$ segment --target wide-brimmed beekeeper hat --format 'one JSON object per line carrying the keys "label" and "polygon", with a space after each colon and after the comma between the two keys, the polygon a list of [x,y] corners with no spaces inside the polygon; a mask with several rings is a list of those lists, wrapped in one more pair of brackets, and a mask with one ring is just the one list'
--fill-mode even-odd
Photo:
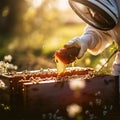
{"label": "wide-brimmed beekeeper hat", "polygon": [[115,27],[118,22],[119,17],[118,12],[118,10],[116,2],[113,0],[69,0],[70,5],[74,11],[78,14],[79,17],[83,19],[86,23],[98,29],[103,30],[110,30]]}

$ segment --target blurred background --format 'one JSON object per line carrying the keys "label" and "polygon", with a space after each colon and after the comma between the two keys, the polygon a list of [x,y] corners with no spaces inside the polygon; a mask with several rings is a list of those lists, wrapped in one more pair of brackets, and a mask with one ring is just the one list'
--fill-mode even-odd
{"label": "blurred background", "polygon": [[[4,57],[8,55],[12,55],[12,60],[11,62],[16,65],[17,65],[18,71],[25,70],[34,70],[42,68],[54,68],[56,67],[54,59],[54,55],[55,51],[61,48],[67,42],[71,39],[76,36],[80,36],[83,32],[86,24],[73,12],[68,3],[68,0],[0,0],[0,61],[4,60]],[[86,53],[82,59],[78,60],[75,64],[75,66],[88,67],[92,67],[96,69],[98,69],[109,57],[111,52],[114,48],[114,44],[113,47],[110,47],[107,49],[101,54],[97,56],[93,56],[88,53]],[[111,66],[112,60],[109,63],[108,67]]]}

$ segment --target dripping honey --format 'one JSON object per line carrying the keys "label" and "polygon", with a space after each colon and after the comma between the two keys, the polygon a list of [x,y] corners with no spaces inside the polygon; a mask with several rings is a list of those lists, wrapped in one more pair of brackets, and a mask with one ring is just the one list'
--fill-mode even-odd
{"label": "dripping honey", "polygon": [[[69,48],[63,48],[57,51],[56,50],[55,56],[55,60],[57,68],[58,74],[64,73],[66,70],[67,63],[68,64],[73,63],[74,63],[74,62],[76,59],[79,52],[79,48],[73,47]],[[73,66],[74,64],[71,65]]]}

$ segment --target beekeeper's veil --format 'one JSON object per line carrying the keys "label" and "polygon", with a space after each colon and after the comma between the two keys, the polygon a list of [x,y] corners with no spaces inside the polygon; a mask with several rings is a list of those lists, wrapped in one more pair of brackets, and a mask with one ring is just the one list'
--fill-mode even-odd
{"label": "beekeeper's veil", "polygon": [[84,20],[85,22],[98,29],[103,30],[109,30],[113,28],[118,22],[118,10],[115,0],[69,0],[70,5],[74,11],[78,14],[78,16]]}

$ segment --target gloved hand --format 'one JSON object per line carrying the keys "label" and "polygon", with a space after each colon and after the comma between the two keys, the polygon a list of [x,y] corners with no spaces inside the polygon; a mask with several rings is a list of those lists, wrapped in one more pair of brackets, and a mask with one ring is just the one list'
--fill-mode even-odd
{"label": "gloved hand", "polygon": [[80,37],[76,37],[72,39],[67,43],[63,46],[66,48],[75,47],[80,48],[79,54],[78,54],[77,58],[80,59],[84,54],[87,50],[88,48],[89,47],[87,46],[92,47],[90,46],[89,45],[91,45],[91,41],[92,41],[90,36],[88,35],[84,35]]}

